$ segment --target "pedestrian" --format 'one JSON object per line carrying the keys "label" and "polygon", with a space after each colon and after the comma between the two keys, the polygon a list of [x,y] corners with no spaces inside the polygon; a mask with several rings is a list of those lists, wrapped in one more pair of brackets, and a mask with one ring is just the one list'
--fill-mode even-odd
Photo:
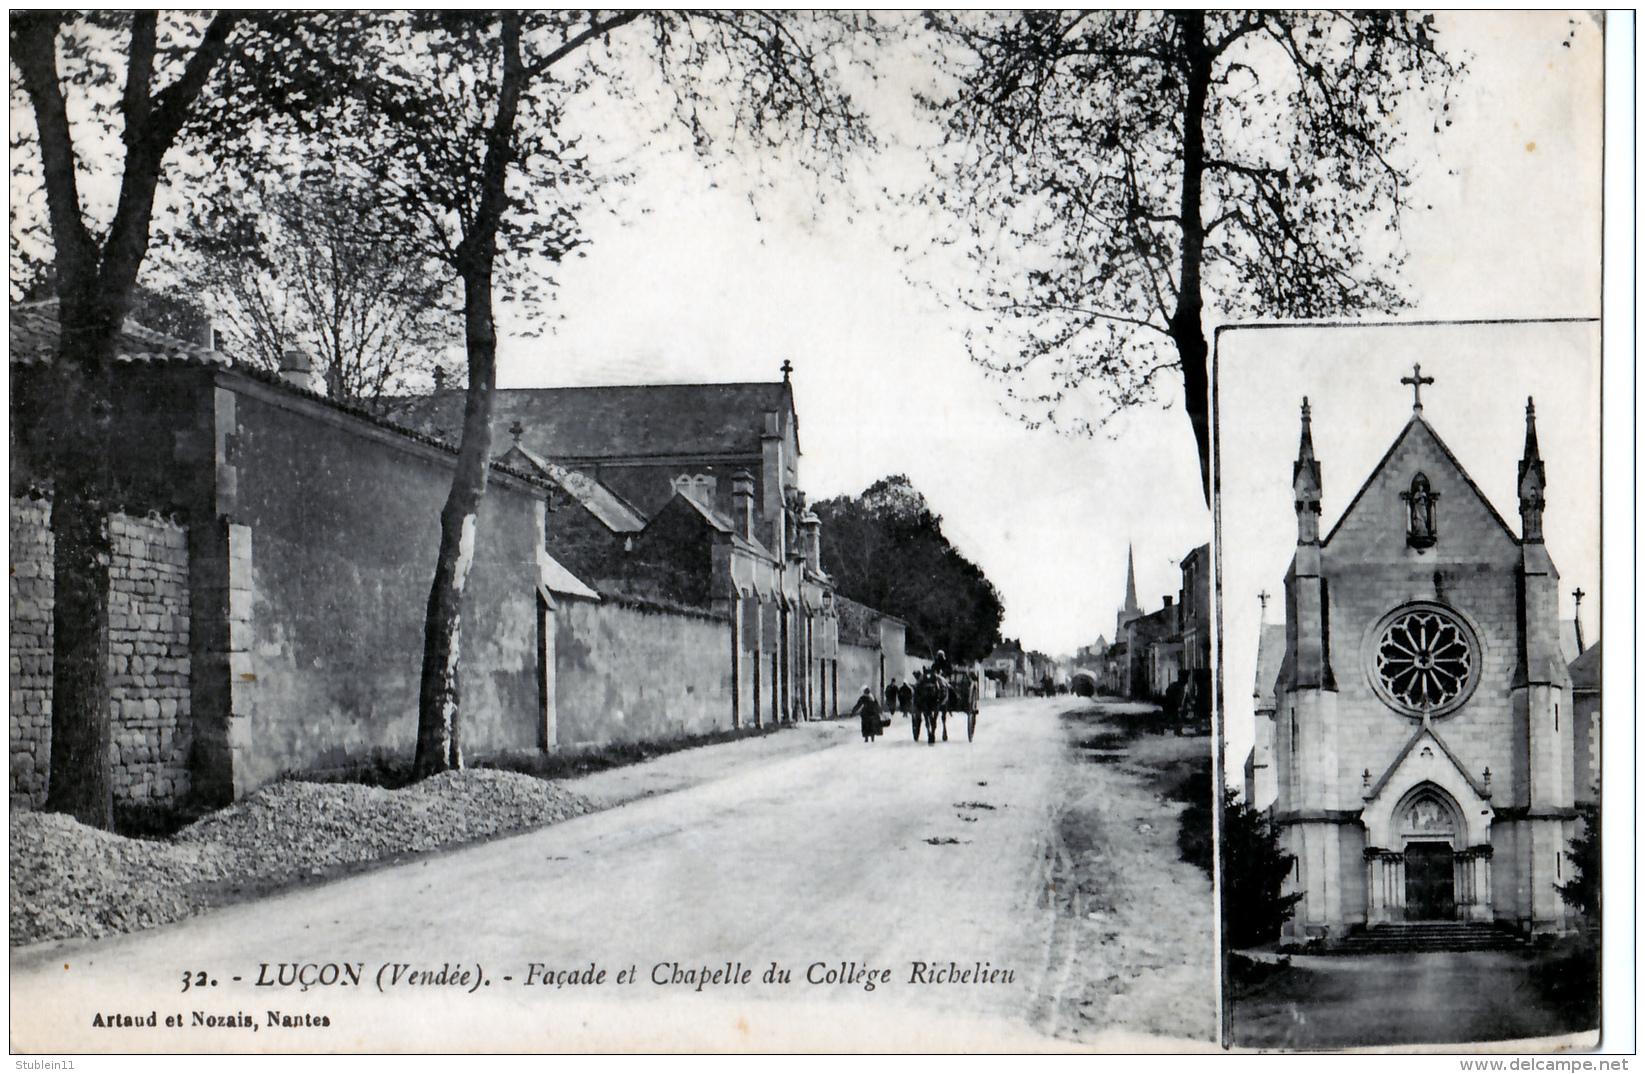
{"label": "pedestrian", "polygon": [[893,677],[888,683],[885,690],[885,696],[884,711],[892,716],[898,712],[898,683]]}
{"label": "pedestrian", "polygon": [[866,744],[871,743],[873,739],[878,737],[882,729],[881,722],[881,706],[874,696],[871,688],[865,685],[859,698],[850,715],[860,715],[862,736]]}

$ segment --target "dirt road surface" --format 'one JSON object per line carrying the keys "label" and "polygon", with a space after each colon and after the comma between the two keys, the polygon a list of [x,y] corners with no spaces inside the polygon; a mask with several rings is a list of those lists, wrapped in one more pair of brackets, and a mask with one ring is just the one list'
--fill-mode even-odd
{"label": "dirt road surface", "polygon": [[656,794],[645,786],[644,766],[569,785],[628,804],[536,831],[119,938],[12,950],[12,1049],[22,1051],[746,1049],[750,1050],[1179,1048],[1186,1037],[1208,1047],[1215,1020],[1209,883],[1175,855],[1176,805],[1160,794],[1159,775],[1203,743],[1145,734],[1094,755],[1075,734],[1102,721],[1090,702],[1058,698],[999,702],[984,707],[976,740],[915,744],[900,719],[878,743],[864,745],[853,720],[801,728],[811,747],[798,752],[711,747],[661,759]]}

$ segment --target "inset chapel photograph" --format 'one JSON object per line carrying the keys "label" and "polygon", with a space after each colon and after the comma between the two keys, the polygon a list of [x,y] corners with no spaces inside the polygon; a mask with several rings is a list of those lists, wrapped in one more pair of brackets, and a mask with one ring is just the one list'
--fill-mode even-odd
{"label": "inset chapel photograph", "polygon": [[1600,717],[1598,323],[1568,322],[1274,328],[1224,333],[1220,355],[1223,547],[1228,723],[1227,777],[1239,790],[1225,814],[1227,839],[1239,842],[1222,893],[1229,954],[1230,1044],[1237,1047],[1321,1049],[1557,1038],[1598,1029]]}

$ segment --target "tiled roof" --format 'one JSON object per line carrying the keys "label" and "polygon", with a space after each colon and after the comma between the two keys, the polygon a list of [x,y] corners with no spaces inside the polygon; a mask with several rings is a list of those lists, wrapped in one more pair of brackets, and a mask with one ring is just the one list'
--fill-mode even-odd
{"label": "tiled roof", "polygon": [[[232,368],[236,373],[296,395],[300,395],[414,441],[455,456],[459,449],[455,443],[389,420],[364,407],[334,400],[320,393],[298,387],[277,374],[255,366],[235,363],[230,356],[203,346],[176,339],[147,328],[128,318],[117,341],[116,360],[122,362],[164,363]],[[59,334],[58,303],[55,298],[34,302],[12,304],[9,309],[9,363],[15,366],[50,365],[56,358]],[[491,468],[546,489],[551,485],[544,475],[493,460]]]}
{"label": "tiled roof", "polygon": [[[524,427],[522,442],[532,451],[551,459],[595,459],[677,455],[760,454],[765,412],[792,413],[791,386],[777,382],[622,386],[498,390],[494,398],[492,422],[494,436],[501,441],[516,420]],[[395,418],[437,436],[462,426],[463,393],[449,390],[427,399],[405,400],[394,407]]]}
{"label": "tiled roof", "polygon": [[553,594],[566,595],[597,601],[601,599],[600,594],[577,578],[567,569],[551,556],[543,552],[543,566],[544,586]]}
{"label": "tiled roof", "polygon": [[1573,690],[1599,690],[1601,686],[1602,659],[1600,641],[1590,646],[1575,660],[1570,663],[1569,672],[1572,682]]}
{"label": "tiled roof", "polygon": [[527,465],[558,485],[579,502],[606,527],[616,533],[636,533],[644,528],[646,520],[607,487],[585,474],[549,461],[517,444],[499,459],[506,460],[517,451]]}
{"label": "tiled roof", "polygon": [[1285,654],[1286,638],[1284,624],[1263,624],[1260,631],[1257,658],[1257,667],[1254,691],[1257,710],[1272,709],[1275,705],[1275,686]]}
{"label": "tiled roof", "polygon": [[[55,360],[59,344],[58,300],[52,299],[11,305],[8,329],[9,363],[13,365],[49,364]],[[176,339],[146,328],[128,318],[116,340],[116,361],[157,361],[228,366],[232,362],[227,356],[202,345]]]}
{"label": "tiled roof", "polygon": [[874,647],[880,644],[880,635],[876,625],[881,615],[874,609],[844,596],[836,594],[835,605],[838,621],[838,636],[841,644],[853,644],[864,647]]}

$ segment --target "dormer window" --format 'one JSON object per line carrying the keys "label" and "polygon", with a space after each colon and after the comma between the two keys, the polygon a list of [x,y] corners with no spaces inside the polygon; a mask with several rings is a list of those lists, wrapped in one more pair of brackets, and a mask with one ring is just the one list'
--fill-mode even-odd
{"label": "dormer window", "polygon": [[1409,489],[1400,494],[1408,509],[1407,545],[1420,550],[1433,547],[1437,540],[1436,515],[1435,508],[1440,494],[1431,490],[1429,479],[1419,471],[1412,479]]}
{"label": "dormer window", "polygon": [[699,474],[681,474],[670,481],[674,491],[681,493],[701,504],[710,507],[714,505],[717,480],[713,475]]}

